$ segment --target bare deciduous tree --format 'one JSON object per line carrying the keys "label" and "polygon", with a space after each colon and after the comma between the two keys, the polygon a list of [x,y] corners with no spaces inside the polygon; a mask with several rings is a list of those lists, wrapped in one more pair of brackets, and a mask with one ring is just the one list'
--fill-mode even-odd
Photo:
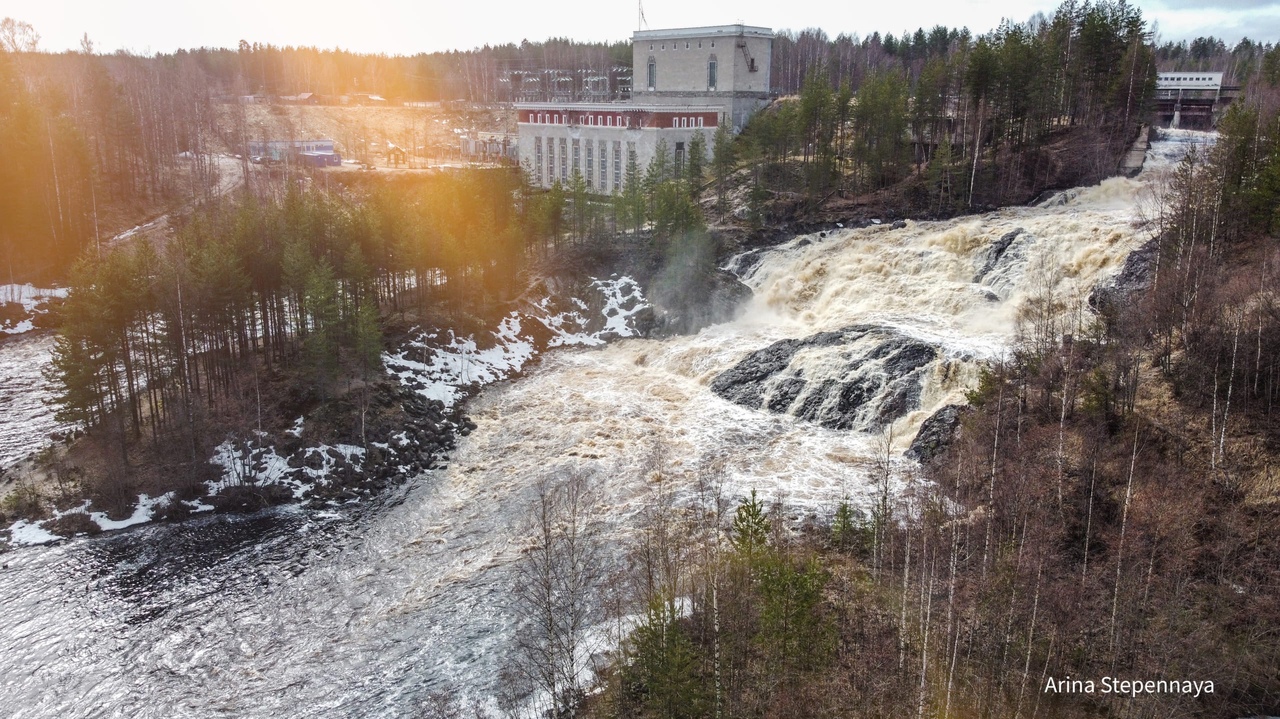
{"label": "bare deciduous tree", "polygon": [[539,716],[573,717],[582,698],[593,654],[600,648],[592,646],[589,635],[602,606],[598,596],[603,576],[597,510],[598,498],[593,491],[589,475],[576,469],[564,474],[547,476],[538,482],[527,520],[529,543],[516,564],[511,608],[518,623],[513,671],[530,693],[527,703]]}

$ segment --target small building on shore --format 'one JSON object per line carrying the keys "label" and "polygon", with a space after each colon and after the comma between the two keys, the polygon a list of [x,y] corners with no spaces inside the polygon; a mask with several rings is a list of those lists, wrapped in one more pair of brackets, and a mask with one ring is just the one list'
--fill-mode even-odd
{"label": "small building on shore", "polygon": [[341,156],[335,149],[335,141],[328,139],[308,139],[304,140],[250,140],[248,144],[248,155],[256,161],[271,162],[296,162],[312,167],[335,166],[341,164]]}

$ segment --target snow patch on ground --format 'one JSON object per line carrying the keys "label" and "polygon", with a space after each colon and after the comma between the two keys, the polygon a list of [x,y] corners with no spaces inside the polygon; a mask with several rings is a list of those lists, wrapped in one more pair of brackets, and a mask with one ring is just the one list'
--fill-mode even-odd
{"label": "snow patch on ground", "polygon": [[459,338],[450,333],[449,343],[433,347],[430,341],[436,338],[435,334],[425,335],[411,342],[397,354],[386,353],[383,358],[388,372],[399,378],[402,383],[412,386],[427,399],[438,400],[446,407],[453,407],[471,385],[486,385],[508,377],[517,372],[536,354],[532,339],[521,335],[521,317],[514,312],[501,322],[493,333],[494,345],[481,351],[473,337]]}
{"label": "snow patch on ground", "polygon": [[152,520],[155,508],[168,506],[173,498],[173,493],[172,492],[153,498],[145,494],[140,495],[134,513],[129,517],[123,520],[112,520],[103,512],[89,512],[89,517],[104,530],[117,530],[148,522]]}
{"label": "snow patch on ground", "polygon": [[91,502],[87,499],[80,505],[64,510],[55,512],[53,517],[35,522],[19,520],[9,527],[10,544],[14,546],[27,546],[43,544],[58,541],[65,538],[46,529],[45,525],[55,522],[69,515],[84,514],[104,531],[117,530],[152,521],[156,509],[168,506],[174,500],[174,493],[170,492],[153,498],[146,494],[141,494],[132,514],[123,520],[113,520],[103,511],[90,511]]}
{"label": "snow patch on ground", "polygon": [[598,294],[595,304],[599,314],[592,314],[591,303],[569,296],[570,309],[557,308],[563,301],[547,297],[534,304],[530,312],[514,311],[500,322],[487,349],[481,349],[473,336],[460,338],[450,333],[448,342],[442,344],[438,335],[425,333],[395,353],[386,353],[383,358],[388,372],[426,398],[439,401],[447,408],[452,408],[468,394],[468,388],[497,382],[518,373],[540,351],[531,336],[522,334],[523,321],[535,320],[552,332],[546,347],[603,345],[610,338],[640,336],[632,321],[634,316],[649,306],[640,286],[633,278],[615,276],[604,280],[592,278],[591,286]]}
{"label": "snow patch on ground", "polygon": [[229,488],[248,485],[258,486],[279,485],[288,488],[296,500],[303,500],[314,484],[325,484],[338,463],[337,454],[347,463],[358,469],[363,467],[365,448],[344,444],[328,445],[322,444],[304,449],[301,467],[291,467],[288,458],[280,456],[273,445],[255,446],[250,442],[239,441],[229,438],[215,448],[211,463],[221,467],[223,471],[220,479],[205,482],[209,496],[217,495]]}
{"label": "snow patch on ground", "polygon": [[63,538],[44,529],[41,522],[30,523],[25,520],[19,520],[9,528],[10,536],[10,543],[16,546],[27,546],[45,544],[61,540]]}
{"label": "snow patch on ground", "polygon": [[0,334],[19,334],[32,331],[35,327],[33,320],[35,315],[47,313],[48,309],[45,305],[52,299],[65,299],[68,294],[68,288],[39,288],[29,284],[0,284],[0,304],[20,304],[27,317],[13,322],[9,320],[0,320]]}
{"label": "snow patch on ground", "polygon": [[603,312],[605,319],[605,328],[598,336],[611,334],[620,337],[628,337],[639,336],[630,323],[633,316],[649,306],[638,283],[629,277],[595,280],[592,284],[605,297],[605,306]]}
{"label": "snow patch on ground", "polygon": [[[593,278],[591,285],[599,294],[603,304],[599,318],[589,317],[590,305],[577,297],[568,298],[576,308],[557,312],[553,308],[553,297],[543,298],[536,306],[542,313],[534,317],[554,334],[547,347],[570,346],[601,346],[611,337],[632,337],[640,335],[632,324],[633,316],[650,306],[639,285],[634,279],[625,276],[620,278],[616,276],[603,280]],[[602,317],[604,325],[599,329],[591,329]]]}

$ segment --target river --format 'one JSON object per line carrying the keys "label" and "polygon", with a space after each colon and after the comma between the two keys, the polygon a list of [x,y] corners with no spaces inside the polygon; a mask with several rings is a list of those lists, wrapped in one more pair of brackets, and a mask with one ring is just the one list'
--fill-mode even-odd
{"label": "river", "polygon": [[[521,522],[539,477],[580,468],[594,473],[610,542],[609,561],[618,560],[630,519],[651,490],[642,473],[654,442],[662,443],[685,493],[699,465],[718,464],[730,498],[756,490],[794,515],[828,516],[841,499],[869,502],[868,476],[882,426],[871,411],[849,413],[841,430],[796,416],[836,407],[817,387],[871,387],[866,407],[911,406],[891,418],[898,451],[933,409],[961,399],[982,361],[1000,356],[1014,338],[1017,308],[1027,295],[1052,290],[1059,298],[1081,299],[1150,236],[1134,222],[1143,196],[1190,143],[1208,141],[1204,134],[1174,130],[1153,144],[1143,175],[1069,193],[1043,207],[1020,207],[949,221],[843,230],[802,238],[734,263],[756,296],[740,318],[690,336],[661,340],[622,340],[600,348],[555,350],[522,379],[489,387],[468,408],[478,429],[462,441],[449,468],[428,473],[372,502],[329,513],[283,508],[252,517],[212,517],[0,554],[0,714],[17,717],[406,716],[432,692],[451,688],[476,701],[491,701],[510,646],[512,621],[502,605],[521,544]],[[827,337],[800,347],[759,387],[770,412],[725,400],[710,388],[725,371],[781,339]],[[859,385],[831,368],[879,367],[889,344],[930,348],[908,377]],[[7,373],[0,401],[48,424],[35,386],[14,385]],[[47,336],[0,343],[0,368],[33,365],[22,353],[47,353]],[[0,450],[42,436],[8,412],[0,428]],[[873,326],[875,332],[828,339],[850,327]],[[992,244],[1018,230],[996,259]]]}

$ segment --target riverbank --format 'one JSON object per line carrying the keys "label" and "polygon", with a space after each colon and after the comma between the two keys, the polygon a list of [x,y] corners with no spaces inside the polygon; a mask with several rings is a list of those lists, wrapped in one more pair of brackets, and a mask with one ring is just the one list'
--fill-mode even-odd
{"label": "riverbank", "polygon": [[402,313],[384,318],[383,372],[369,380],[347,375],[331,383],[332,396],[319,400],[297,397],[295,377],[256,365],[244,371],[252,373],[253,403],[210,418],[204,436],[220,438],[188,449],[151,438],[122,442],[108,430],[87,437],[77,430],[55,432],[47,438],[53,442],[0,472],[0,546],[40,544],[129,527],[149,521],[177,521],[205,513],[250,512],[286,503],[317,510],[359,502],[419,475],[445,467],[457,440],[476,426],[465,415],[466,402],[485,386],[518,376],[545,351],[560,347],[602,345],[615,338],[648,335],[654,329],[653,310],[638,282],[625,275],[601,279],[576,271],[558,271],[539,278],[496,324],[476,317],[448,321]]}

